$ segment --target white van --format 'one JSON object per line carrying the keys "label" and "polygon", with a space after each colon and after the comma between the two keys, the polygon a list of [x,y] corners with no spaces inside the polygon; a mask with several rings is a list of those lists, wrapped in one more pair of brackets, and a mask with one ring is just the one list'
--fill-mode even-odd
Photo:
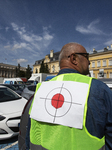
{"label": "white van", "polygon": [[22,79],[20,78],[4,78],[3,83],[4,84],[24,84]]}

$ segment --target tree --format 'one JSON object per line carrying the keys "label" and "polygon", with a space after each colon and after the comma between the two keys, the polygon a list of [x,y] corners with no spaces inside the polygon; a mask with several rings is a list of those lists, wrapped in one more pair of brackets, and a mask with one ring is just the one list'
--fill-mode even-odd
{"label": "tree", "polygon": [[49,73],[49,69],[47,63],[45,65],[43,60],[40,67],[40,73]]}
{"label": "tree", "polygon": [[19,63],[18,65],[18,77],[20,77],[20,67],[21,67]]}
{"label": "tree", "polygon": [[20,69],[19,77],[25,77],[26,76],[26,72],[25,71],[21,71]]}
{"label": "tree", "polygon": [[42,61],[40,68],[40,73],[45,73],[45,68],[44,61]]}
{"label": "tree", "polygon": [[45,69],[45,73],[49,73],[49,69],[47,63],[46,64]]}
{"label": "tree", "polygon": [[26,69],[26,77],[28,80],[31,76],[32,72],[32,69],[29,64]]}
{"label": "tree", "polygon": [[19,63],[15,70],[16,74],[16,77],[20,77],[20,65]]}
{"label": "tree", "polygon": [[38,73],[37,68],[36,69],[35,73]]}
{"label": "tree", "polygon": [[15,72],[17,78],[18,76],[18,68],[16,66]]}

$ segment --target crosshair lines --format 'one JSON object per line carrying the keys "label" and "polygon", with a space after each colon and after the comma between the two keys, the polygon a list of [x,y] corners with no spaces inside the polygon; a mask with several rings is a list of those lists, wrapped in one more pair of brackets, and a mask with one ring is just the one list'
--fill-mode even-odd
{"label": "crosshair lines", "polygon": [[[64,82],[61,87],[54,88],[54,89],[50,91],[46,97],[47,98],[40,97],[40,99],[44,99],[45,101],[45,107],[48,114],[54,117],[53,122],[55,122],[56,117],[61,117],[67,114],[69,111],[72,105],[73,104],[77,105],[81,105],[83,104],[72,102],[72,100],[72,96],[69,90],[62,86],[64,86]],[[64,107],[62,106],[66,103],[70,104],[68,108],[64,114],[60,116],[57,116],[57,112],[59,109],[60,107],[60,109]],[[55,114],[54,115],[50,113],[48,109],[46,107],[46,103],[47,101],[51,101],[51,105],[53,106],[55,110]],[[65,96],[65,99],[62,93],[62,90],[66,90],[64,91],[68,93],[70,98],[71,98],[70,100],[65,100],[66,98]],[[54,92],[55,91],[56,91],[56,94],[54,94],[52,95],[51,93]],[[53,97],[49,98],[48,97],[50,94],[51,94],[52,96]],[[57,93],[57,91],[55,90],[60,89],[61,90]]]}

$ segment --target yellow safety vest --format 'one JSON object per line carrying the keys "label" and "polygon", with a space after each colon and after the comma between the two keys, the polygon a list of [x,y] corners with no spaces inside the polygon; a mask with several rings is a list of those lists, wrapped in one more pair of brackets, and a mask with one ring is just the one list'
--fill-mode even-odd
{"label": "yellow safety vest", "polygon": [[[31,119],[30,138],[31,145],[31,150],[37,150],[38,150],[38,146],[41,146],[46,149],[51,150],[98,150],[102,148],[105,144],[105,138],[100,139],[90,134],[87,129],[85,125],[86,121],[87,107],[87,102],[90,90],[91,83],[92,79],[91,77],[86,76],[76,73],[72,73],[68,74],[64,74],[57,76],[50,81],[73,81],[78,82],[85,83],[89,84],[89,88],[87,96],[87,101],[86,99],[84,110],[83,125],[83,129],[79,129],[67,127],[68,126],[59,125],[48,123],[40,122],[33,119]],[[37,85],[36,92],[41,85],[41,84],[37,84]],[[29,113],[31,112],[32,105],[31,105]],[[35,96],[34,99],[35,101]],[[49,80],[48,82],[50,82]],[[32,148],[33,145],[33,149]],[[79,90],[80,92],[80,89]]]}

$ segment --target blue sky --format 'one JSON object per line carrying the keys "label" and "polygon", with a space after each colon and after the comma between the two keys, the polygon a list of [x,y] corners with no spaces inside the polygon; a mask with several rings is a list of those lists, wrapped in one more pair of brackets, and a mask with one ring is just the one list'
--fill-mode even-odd
{"label": "blue sky", "polygon": [[60,51],[63,45],[70,42],[76,42],[82,44],[86,48],[88,52],[92,51],[94,49],[99,50],[112,44],[112,0],[0,0],[0,63],[5,63],[14,65],[18,65],[19,62],[22,67],[27,67],[28,63],[32,67],[36,60],[39,60],[45,57],[45,55],[49,54],[52,49],[56,52]]}

